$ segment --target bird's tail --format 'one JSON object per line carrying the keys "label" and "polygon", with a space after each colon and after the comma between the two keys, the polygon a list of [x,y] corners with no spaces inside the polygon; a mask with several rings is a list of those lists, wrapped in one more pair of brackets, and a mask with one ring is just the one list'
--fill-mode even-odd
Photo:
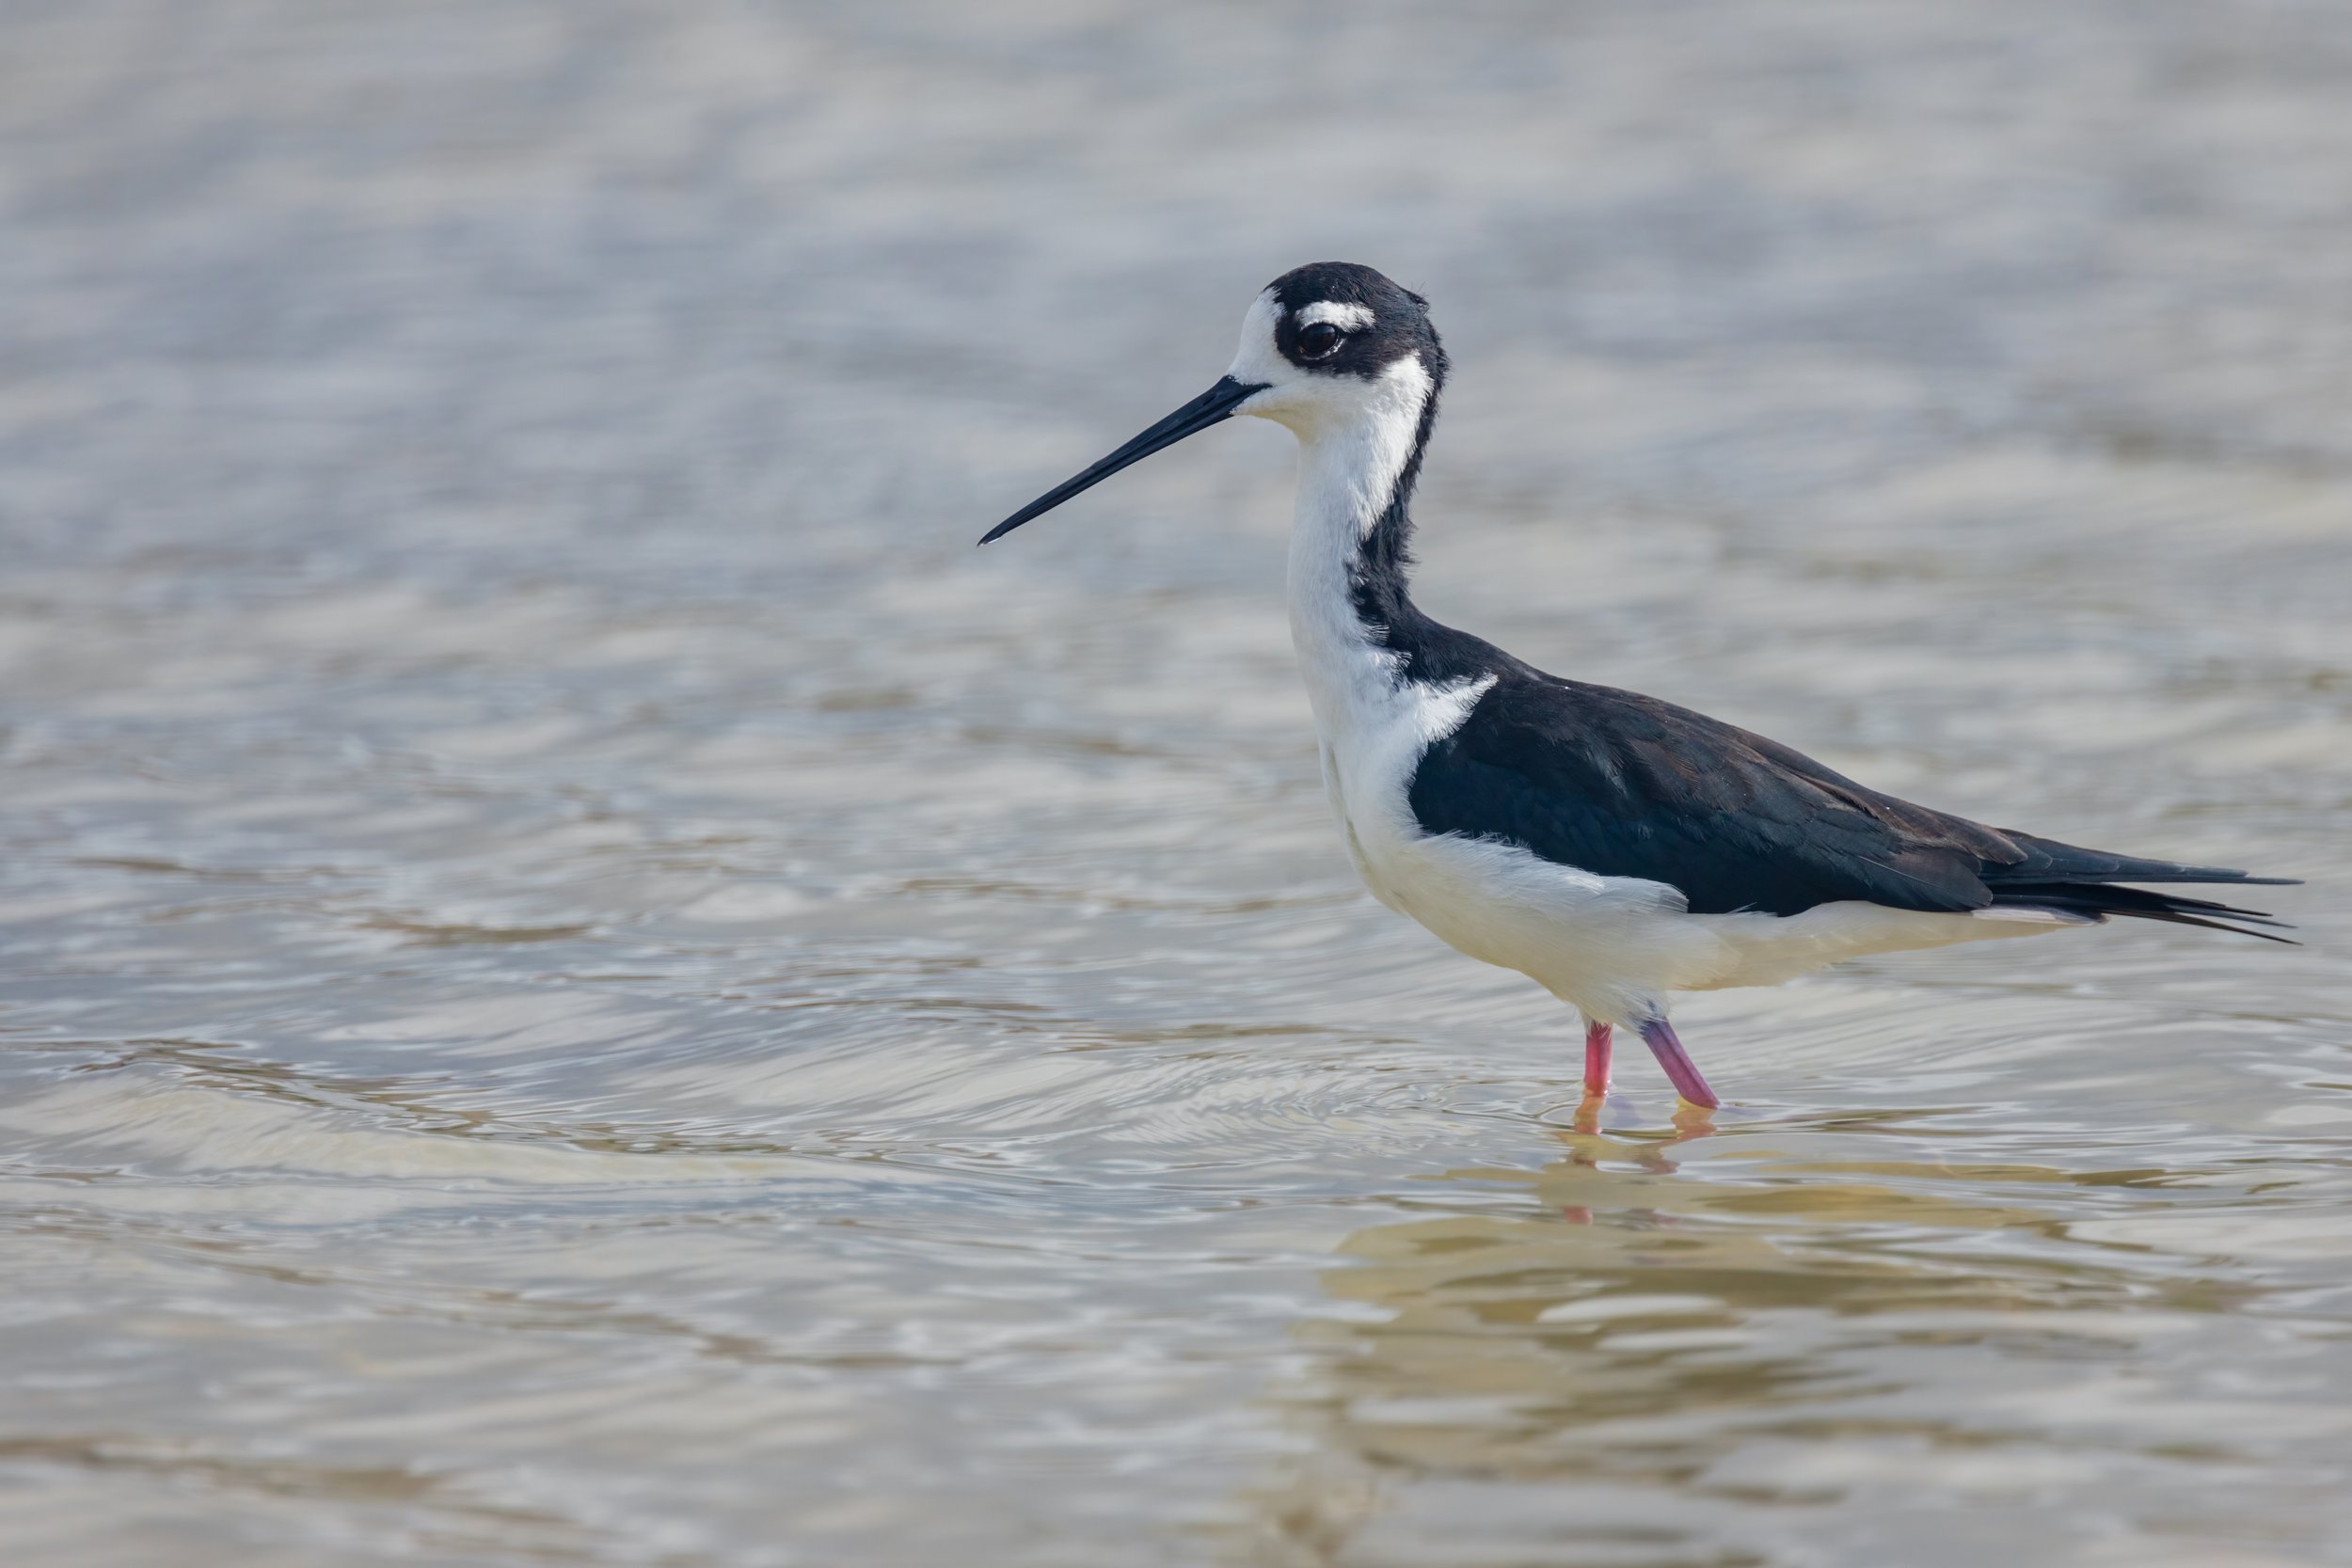
{"label": "bird's tail", "polygon": [[2245,885],[2296,885],[2296,879],[2258,878],[2237,869],[2186,864],[2110,854],[2013,832],[2007,835],[2027,852],[2025,860],[2014,865],[1989,868],[1982,875],[1995,908],[2038,909],[2083,919],[2101,920],[2113,916],[2147,919],[2223,930],[2289,944],[2293,940],[2250,927],[2294,928],[2262,911],[2119,883],[2233,883]]}
{"label": "bird's tail", "polygon": [[2250,927],[2294,928],[2265,912],[2238,908],[2214,901],[2130,887],[2093,883],[2050,883],[2005,886],[1995,889],[1992,908],[2038,909],[2094,921],[2115,916],[2148,919],[2228,931],[2293,945],[2295,940]]}

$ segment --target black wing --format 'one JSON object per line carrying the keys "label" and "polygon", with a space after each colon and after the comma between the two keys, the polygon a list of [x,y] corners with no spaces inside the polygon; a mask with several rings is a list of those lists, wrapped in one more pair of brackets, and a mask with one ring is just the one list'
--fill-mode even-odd
{"label": "black wing", "polygon": [[1694,712],[1630,692],[1552,678],[1523,668],[1502,674],[1454,733],[1427,748],[1410,786],[1410,805],[1423,831],[1508,841],[1553,862],[1603,875],[1654,879],[1680,889],[1692,912],[1765,911],[1788,916],[1825,902],[1862,900],[1899,909],[1958,912],[2004,904],[2093,916],[2114,913],[2210,925],[2213,915],[2271,925],[2260,912],[2108,884],[2123,881],[2249,882],[2243,872],[2104,854],[1986,826],[1872,791],[1785,746]]}

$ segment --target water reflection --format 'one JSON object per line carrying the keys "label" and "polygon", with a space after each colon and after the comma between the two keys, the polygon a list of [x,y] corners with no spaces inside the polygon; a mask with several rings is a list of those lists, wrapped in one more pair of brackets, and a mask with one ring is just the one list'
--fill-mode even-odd
{"label": "water reflection", "polygon": [[[2129,1537],[2167,1512],[2141,1483],[2180,1471],[2244,1477],[2259,1453],[2181,1405],[2124,1394],[2136,1358],[2222,1339],[2270,1293],[2260,1280],[2081,1229],[2119,1192],[2146,1203],[2233,1182],[2221,1166],[2067,1164],[1912,1154],[1925,1112],[1676,1128],[1555,1131],[1563,1155],[1535,1173],[1457,1169],[1431,1178],[1430,1215],[1355,1231],[1323,1281],[1333,1307],[1296,1330],[1321,1354],[1315,1377],[1281,1402],[1313,1451],[1269,1486],[1248,1489],[1246,1559],[1277,1564],[1453,1560],[1698,1565],[1777,1561],[1827,1528],[1864,1561],[1968,1562],[1974,1541],[2065,1504],[2084,1510],[2069,1530]],[[1964,1504],[1979,1510],[1975,1526],[1918,1537],[1921,1518]],[[2198,1533],[2200,1509],[2179,1506],[2165,1528]],[[1447,1560],[1448,1542],[1470,1538],[1493,1553]]]}

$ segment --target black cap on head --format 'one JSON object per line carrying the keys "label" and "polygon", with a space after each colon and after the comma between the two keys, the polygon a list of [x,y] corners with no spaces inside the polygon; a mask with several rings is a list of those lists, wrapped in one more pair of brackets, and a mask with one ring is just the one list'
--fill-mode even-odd
{"label": "black cap on head", "polygon": [[[1315,262],[1293,269],[1268,286],[1282,313],[1276,328],[1276,345],[1284,357],[1300,369],[1375,379],[1406,355],[1418,355],[1433,381],[1442,382],[1446,368],[1445,355],[1427,313],[1427,301],[1370,266],[1347,262]],[[1317,305],[1337,308],[1316,311]]]}

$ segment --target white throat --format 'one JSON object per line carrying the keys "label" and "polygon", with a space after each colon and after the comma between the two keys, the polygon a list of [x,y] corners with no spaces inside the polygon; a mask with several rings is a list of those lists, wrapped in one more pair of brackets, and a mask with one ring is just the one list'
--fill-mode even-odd
{"label": "white throat", "polygon": [[1346,407],[1327,404],[1270,415],[1294,429],[1300,440],[1300,465],[1288,565],[1288,595],[1293,637],[1320,730],[1334,740],[1396,692],[1398,656],[1376,645],[1357,610],[1352,594],[1363,544],[1390,505],[1413,447],[1432,383],[1417,359],[1406,358]]}

